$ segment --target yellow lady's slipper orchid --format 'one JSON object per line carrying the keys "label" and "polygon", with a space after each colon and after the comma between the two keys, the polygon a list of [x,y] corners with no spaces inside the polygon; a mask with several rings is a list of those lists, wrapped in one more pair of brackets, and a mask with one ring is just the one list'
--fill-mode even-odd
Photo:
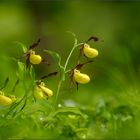
{"label": "yellow lady's slipper orchid", "polygon": [[38,64],[41,63],[42,59],[43,58],[39,55],[37,55],[34,53],[36,52],[31,50],[30,53],[30,58],[29,56],[30,63],[34,64]]}
{"label": "yellow lady's slipper orchid", "polygon": [[8,97],[7,97],[4,95],[0,95],[0,105],[7,106],[12,104],[12,99]]}
{"label": "yellow lady's slipper orchid", "polygon": [[34,93],[34,97],[37,99],[44,99],[53,95],[53,91],[46,87],[44,82],[39,83],[41,84],[35,86]]}
{"label": "yellow lady's slipper orchid", "polygon": [[85,43],[83,48],[83,52],[86,57],[91,58],[96,58],[94,57],[98,56],[98,50],[90,47],[89,45]]}
{"label": "yellow lady's slipper orchid", "polygon": [[44,97],[42,90],[40,89],[41,88],[36,85],[34,89],[34,97],[37,99],[43,99]]}
{"label": "yellow lady's slipper orchid", "polygon": [[40,88],[45,95],[46,96],[50,97],[51,96],[53,95],[53,91],[46,87],[41,85],[39,85]]}
{"label": "yellow lady's slipper orchid", "polygon": [[76,82],[81,84],[85,84],[89,82],[90,81],[90,77],[86,74],[80,73],[80,71],[76,69],[74,69],[74,73],[73,77]]}

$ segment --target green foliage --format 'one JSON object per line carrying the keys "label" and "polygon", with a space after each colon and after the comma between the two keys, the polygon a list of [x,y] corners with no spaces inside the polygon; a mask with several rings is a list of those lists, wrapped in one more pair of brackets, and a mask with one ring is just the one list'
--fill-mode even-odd
{"label": "green foliage", "polygon": [[[10,106],[0,106],[0,139],[21,139],[44,138],[52,139],[56,138],[61,139],[101,139],[116,138],[114,139],[122,138],[121,134],[124,128],[133,129],[133,123],[136,124],[139,119],[136,117],[139,113],[138,104],[140,100],[135,98],[136,96],[138,97],[137,93],[132,89],[134,95],[130,97],[130,95],[126,93],[130,91],[127,89],[126,78],[122,75],[120,71],[116,70],[109,70],[111,75],[110,76],[114,77],[122,83],[123,87],[120,88],[123,95],[123,99],[120,94],[123,103],[119,103],[116,99],[116,104],[106,98],[99,98],[94,105],[90,106],[88,103],[83,106],[80,102],[77,106],[73,107],[68,106],[63,103],[59,105],[61,90],[62,82],[67,80],[66,74],[70,70],[67,70],[67,66],[72,55],[74,51],[81,43],[77,44],[77,39],[74,34],[70,32],[74,37],[74,44],[65,62],[64,66],[62,66],[62,60],[61,56],[57,53],[48,49],[43,51],[48,54],[54,58],[59,69],[60,74],[59,81],[55,97],[55,101],[53,98],[46,100],[45,99],[39,100],[35,99],[33,95],[34,93],[34,87],[40,79],[36,79],[35,67],[32,65],[27,66],[23,61],[12,58],[16,64],[16,77],[22,86],[22,92],[15,102]],[[139,137],[139,132],[132,132],[128,137],[134,138],[133,135],[136,135],[136,137]],[[27,50],[24,44],[17,42],[22,46],[24,54],[26,55]],[[12,94],[16,93],[16,86],[18,86],[18,82],[16,82],[14,87],[14,91]],[[124,102],[125,98],[132,98],[128,102]],[[128,138],[125,131],[124,132],[123,138]],[[27,60],[27,56],[24,56]],[[126,92],[124,96],[124,91]],[[137,106],[137,110],[135,109]]]}
{"label": "green foliage", "polygon": [[[1,48],[0,55],[0,86],[7,97],[11,95],[15,95],[17,99],[11,106],[0,106],[0,140],[7,139],[71,139],[75,140],[88,139],[139,139],[140,121],[140,77],[139,54],[140,50],[139,31],[140,22],[139,17],[140,7],[138,2],[121,2],[106,2],[80,1],[57,2],[39,1],[35,4],[34,2],[23,4],[25,3],[20,1],[15,3],[1,2],[0,7],[0,19],[1,39],[0,44]],[[75,85],[70,86],[69,81],[68,73],[72,69],[68,69],[68,66],[74,69],[79,48],[82,43],[77,44],[79,39],[83,41],[91,35],[96,35],[100,36],[98,44],[90,42],[90,47],[99,49],[99,57],[90,65],[81,69],[90,75],[91,81],[88,85],[79,85],[78,92]],[[29,49],[22,42],[15,41],[13,46],[8,43],[14,40],[21,40],[27,44],[35,38],[38,38],[38,33],[41,38],[41,43],[35,50],[44,58],[42,51],[48,54],[46,57],[47,62],[54,63],[49,57],[53,57],[59,70],[54,70],[54,65],[48,66],[44,63],[35,66],[31,64],[28,68],[25,63],[26,53]],[[46,78],[42,80],[53,92],[53,96],[47,99],[41,100],[35,99],[33,95],[35,84],[40,81],[39,77],[52,72],[57,71],[61,75],[50,78]],[[78,35],[78,40],[74,33],[68,31],[73,37],[73,46],[70,51],[71,39],[63,32],[67,27]],[[73,102],[72,106],[66,103],[67,99]],[[5,87],[4,81],[8,77],[10,78]],[[56,52],[46,49],[54,48]],[[87,61],[84,57],[80,60]],[[65,62],[62,56],[67,58]],[[22,49],[22,55],[20,52]],[[61,53],[59,55],[57,51]]]}
{"label": "green foliage", "polygon": [[43,51],[49,54],[54,58],[58,65],[60,70],[60,75],[62,76],[60,76],[63,81],[65,80],[65,72],[64,68],[61,64],[61,56],[57,53],[53,51],[47,50],[45,50]]}
{"label": "green foliage", "polygon": [[16,74],[19,79],[23,80],[24,76],[25,68],[25,64],[19,61],[18,60],[17,65],[18,65]]}
{"label": "green foliage", "polygon": [[15,41],[14,43],[22,47],[23,52],[26,53],[27,51],[27,47],[22,43],[18,41]]}

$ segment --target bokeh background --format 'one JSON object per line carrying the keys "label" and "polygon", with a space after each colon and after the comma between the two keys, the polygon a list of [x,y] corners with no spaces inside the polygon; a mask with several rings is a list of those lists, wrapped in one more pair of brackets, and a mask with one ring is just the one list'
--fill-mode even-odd
{"label": "bokeh background", "polygon": [[[126,107],[124,112],[126,112],[125,117],[127,116],[126,121],[130,121],[132,116],[130,114],[132,113],[135,117],[136,121],[133,122],[134,125],[127,126],[128,122],[118,130],[117,135],[123,138],[140,138],[138,133],[140,126],[138,117],[139,113],[140,95],[139,91],[140,79],[140,65],[139,61],[140,53],[140,1],[122,1],[88,0],[53,0],[31,1],[1,1],[0,4],[0,78],[0,84],[2,84],[6,77],[11,77],[8,86],[10,87],[5,90],[9,91],[16,79],[15,73],[16,65],[11,58],[13,57],[18,58],[23,54],[21,47],[14,43],[14,41],[20,41],[28,47],[39,38],[41,39],[40,44],[36,51],[47,59],[51,65],[49,66],[42,64],[35,66],[36,78],[38,78],[50,72],[58,70],[58,68],[54,60],[43,52],[44,49],[49,49],[58,52],[62,58],[62,64],[64,64],[67,56],[73,44],[73,37],[69,34],[65,32],[69,30],[75,33],[79,43],[86,41],[91,36],[96,36],[99,38],[99,42],[95,43],[91,41],[90,43],[91,47],[94,47],[99,50],[99,55],[94,62],[85,66],[82,70],[82,72],[89,74],[91,78],[91,82],[86,85],[80,85],[78,92],[75,85],[70,90],[69,86],[69,79],[64,83],[59,96],[59,103],[71,106],[78,106],[82,108],[94,108],[98,107],[109,108],[114,108],[118,111],[118,107]],[[47,82],[48,86],[56,92],[59,77],[48,78]],[[78,55],[78,49],[70,59],[69,68],[73,68],[76,64],[76,60]],[[95,134],[95,138],[99,138],[101,137]],[[18,97],[22,94],[16,93]],[[86,62],[86,59],[82,60]],[[17,90],[21,91],[23,90],[19,89]]]}

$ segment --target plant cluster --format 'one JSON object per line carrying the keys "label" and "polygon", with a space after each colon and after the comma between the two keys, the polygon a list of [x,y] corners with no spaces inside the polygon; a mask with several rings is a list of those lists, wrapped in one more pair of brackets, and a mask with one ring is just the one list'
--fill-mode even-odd
{"label": "plant cluster", "polygon": [[[17,66],[16,77],[17,79],[11,91],[10,95],[5,92],[9,78],[7,78],[3,84],[0,89],[0,139],[5,139],[9,138],[14,139],[41,139],[45,138],[49,139],[53,139],[57,137],[59,139],[64,139],[68,138],[73,139],[85,139],[122,138],[122,132],[124,132],[123,138],[128,138],[127,134],[125,135],[124,127],[129,129],[133,128],[131,124],[133,123],[136,124],[139,119],[139,115],[136,119],[138,113],[132,109],[129,105],[123,104],[119,104],[115,105],[108,99],[102,98],[97,100],[97,101],[92,107],[80,104],[74,107],[66,106],[59,103],[58,98],[59,94],[61,93],[62,85],[67,79],[66,75],[68,75],[70,79],[70,85],[75,84],[78,91],[78,84],[85,84],[90,82],[90,76],[80,70],[87,64],[93,62],[93,59],[98,56],[98,50],[89,46],[89,41],[93,40],[94,42],[98,41],[98,37],[90,37],[86,42],[78,43],[77,39],[73,33],[69,32],[74,36],[74,43],[63,66],[62,63],[62,59],[59,54],[53,51],[49,50],[44,50],[44,52],[51,56],[56,60],[59,70],[49,73],[37,79],[34,65],[38,66],[42,63],[49,66],[49,62],[39,54],[37,53],[36,49],[39,45],[40,39],[35,43],[28,48],[24,44],[17,42],[15,43],[21,46],[23,50],[23,54],[20,59],[13,59]],[[56,92],[49,87],[45,79],[49,78],[48,77],[57,75],[59,73],[59,80]],[[68,65],[71,57],[75,49],[79,50],[76,66],[68,69]],[[22,92],[22,96],[15,96],[16,91],[19,84],[23,86]],[[135,104],[138,104],[137,99],[135,98]],[[115,98],[112,102],[117,102]],[[139,106],[134,106],[134,108],[139,108]],[[140,97],[138,95],[133,97]],[[130,98],[129,101],[134,99]],[[132,134],[138,134],[133,132]],[[51,98],[53,96],[56,98]]]}
{"label": "plant cluster", "polygon": [[[86,42],[82,43],[78,43],[77,39],[74,33],[68,32],[74,36],[74,43],[72,48],[68,55],[68,56],[63,67],[62,62],[62,60],[59,54],[53,51],[49,50],[44,50],[44,52],[51,56],[55,59],[58,65],[59,70],[50,73],[45,75],[38,79],[36,79],[36,73],[35,75],[34,65],[38,65],[42,63],[49,65],[45,58],[44,58],[34,50],[39,46],[40,39],[35,43],[34,43],[28,48],[23,44],[19,42],[14,42],[21,46],[23,50],[23,54],[20,59],[13,58],[14,62],[16,62],[17,66],[16,77],[17,75],[17,80],[15,83],[10,95],[4,92],[4,90],[9,80],[9,78],[6,79],[3,85],[0,90],[0,107],[2,114],[1,119],[4,121],[0,126],[4,126],[8,123],[3,120],[11,119],[18,120],[19,118],[26,117],[26,119],[35,114],[41,111],[45,113],[39,113],[39,119],[43,118],[43,121],[41,120],[45,129],[54,128],[55,124],[59,126],[64,126],[57,131],[61,131],[59,135],[69,136],[68,135],[79,137],[83,131],[87,131],[84,126],[87,122],[87,116],[81,113],[81,112],[78,108],[64,107],[59,107],[58,101],[58,97],[61,90],[62,83],[66,80],[66,75],[69,75],[70,80],[70,84],[76,83],[78,91],[78,84],[85,84],[90,82],[90,76],[86,74],[81,72],[81,68],[87,64],[93,62],[92,59],[98,56],[98,50],[89,46],[88,42],[92,40],[96,42],[99,38],[91,36]],[[51,76],[55,76],[56,74],[60,74],[60,78],[56,92],[49,88],[45,82],[45,79]],[[70,59],[75,49],[79,50],[77,61],[77,65],[70,69],[67,68]],[[24,89],[22,97],[16,97],[14,94],[19,83],[23,85]],[[48,109],[42,109],[42,103],[44,107],[47,105],[48,101],[51,96],[55,96],[55,99],[52,105],[49,104]],[[82,57],[85,57],[85,62],[83,63],[80,62]],[[75,126],[69,123],[75,121]],[[61,125],[64,120],[65,122],[65,126]],[[37,106],[34,111],[34,106]],[[66,129],[65,134],[64,129]],[[30,112],[28,115],[28,111]],[[84,124],[82,122],[83,120]],[[86,136],[81,136],[84,137]]]}
{"label": "plant cluster", "polygon": [[[29,93],[33,86],[33,94],[32,94],[35,100],[42,99],[47,99],[53,95],[53,91],[47,87],[45,83],[43,81],[44,79],[56,74],[60,72],[61,77],[59,82],[58,87],[56,94],[56,101],[57,103],[57,98],[60,91],[60,88],[63,81],[65,81],[65,75],[68,73],[72,83],[74,83],[74,81],[77,85],[77,90],[78,88],[78,84],[85,84],[89,82],[90,81],[90,77],[86,74],[80,72],[80,70],[85,64],[93,62],[92,60],[88,60],[87,62],[81,63],[80,62],[80,57],[83,56],[84,56],[89,59],[90,58],[96,58],[94,57],[98,56],[98,50],[94,48],[91,48],[89,44],[87,43],[91,40],[98,41],[98,38],[96,37],[90,37],[85,43],[81,43],[77,44],[77,41],[76,37],[75,40],[74,45],[69,54],[64,66],[61,65],[61,58],[59,54],[55,52],[49,50],[45,50],[43,51],[53,56],[57,60],[59,67],[60,70],[58,72],[54,72],[50,73],[49,74],[42,77],[38,80],[36,80],[34,74],[35,76],[34,69],[34,65],[37,65],[41,63],[48,63],[41,55],[37,54],[36,53],[35,48],[39,46],[40,40],[40,39],[35,43],[31,45],[28,49],[24,45],[19,42],[15,42],[18,43],[22,46],[24,53],[22,57],[23,58],[25,59],[25,63],[20,60],[16,60],[18,65],[17,77],[18,77],[17,83],[16,81],[14,88],[16,87],[20,80],[21,81],[22,81],[24,85],[25,89],[25,94],[23,98],[19,101],[15,99],[17,98],[13,95],[10,97],[5,96],[3,91],[1,90],[4,88],[1,88],[0,95],[0,105],[7,106],[13,104],[19,104],[19,102],[21,103],[23,99],[27,100]],[[69,62],[69,60],[74,50],[79,47],[80,48],[79,51],[79,56],[78,58],[77,65],[73,68],[69,70],[67,70],[67,66]],[[29,75],[31,78],[32,84],[30,88],[29,90],[29,85],[27,85],[25,84],[25,80]],[[6,79],[5,83],[5,87],[8,81]],[[70,32],[74,37],[76,36],[74,34]],[[24,108],[25,106],[27,104],[24,104]]]}

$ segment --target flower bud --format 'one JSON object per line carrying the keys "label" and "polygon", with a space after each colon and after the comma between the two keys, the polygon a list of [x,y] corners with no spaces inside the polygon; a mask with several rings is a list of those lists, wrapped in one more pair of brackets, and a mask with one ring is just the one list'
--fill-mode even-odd
{"label": "flower bud", "polygon": [[74,69],[74,73],[73,77],[76,82],[81,84],[85,84],[89,82],[90,81],[90,77],[86,74],[80,73],[80,71],[76,69]]}
{"label": "flower bud", "polygon": [[34,53],[36,52],[31,50],[29,60],[31,61],[29,62],[33,64],[37,64],[41,63],[42,59],[43,58],[39,55],[37,55]]}
{"label": "flower bud", "polygon": [[0,95],[0,105],[5,106],[7,106],[12,104],[12,99],[8,97],[7,97],[4,95]]}
{"label": "flower bud", "polygon": [[98,50],[90,47],[89,45],[85,43],[83,48],[83,52],[86,57],[91,58],[96,58],[94,57],[98,56]]}

